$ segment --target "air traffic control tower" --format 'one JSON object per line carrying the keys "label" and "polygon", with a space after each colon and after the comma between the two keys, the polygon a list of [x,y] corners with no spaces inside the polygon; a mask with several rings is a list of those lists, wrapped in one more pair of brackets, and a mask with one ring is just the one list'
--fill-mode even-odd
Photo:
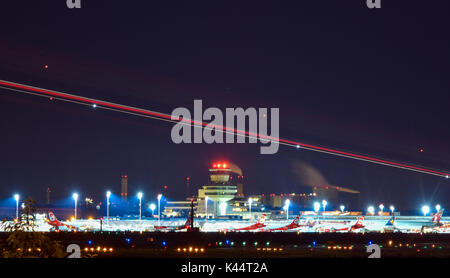
{"label": "air traffic control tower", "polygon": [[215,217],[219,215],[226,215],[228,203],[227,202],[235,198],[238,194],[238,188],[232,180],[232,176],[233,172],[228,163],[214,163],[209,170],[209,184],[202,186],[202,188],[198,190],[198,206],[197,215],[204,217]]}

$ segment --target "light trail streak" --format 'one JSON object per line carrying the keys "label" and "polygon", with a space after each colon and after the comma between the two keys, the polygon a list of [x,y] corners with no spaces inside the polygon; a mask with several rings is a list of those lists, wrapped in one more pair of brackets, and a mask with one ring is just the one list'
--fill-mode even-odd
{"label": "light trail streak", "polygon": [[290,140],[262,135],[255,133],[230,128],[222,126],[212,125],[207,123],[194,121],[190,119],[174,118],[171,115],[154,111],[119,104],[80,96],[31,86],[2,80],[0,80],[0,88],[7,90],[44,97],[51,97],[60,100],[89,106],[96,105],[95,108],[110,110],[123,113],[175,123],[179,123],[200,128],[222,130],[222,132],[255,139],[259,138],[274,142],[278,142],[279,144],[293,147],[347,158],[388,166],[421,173],[443,177],[448,179],[450,174],[445,172],[407,164],[382,159],[374,157],[341,151],[334,149],[312,145]]}

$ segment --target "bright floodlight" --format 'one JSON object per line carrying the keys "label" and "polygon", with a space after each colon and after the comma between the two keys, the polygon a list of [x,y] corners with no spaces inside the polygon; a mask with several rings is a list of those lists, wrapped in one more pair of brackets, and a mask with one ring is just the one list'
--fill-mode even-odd
{"label": "bright floodlight", "polygon": [[325,200],[322,201],[322,205],[324,208],[327,204],[327,201]]}
{"label": "bright floodlight", "polygon": [[373,206],[369,206],[367,210],[370,214],[373,214],[375,210]]}
{"label": "bright floodlight", "polygon": [[390,208],[391,212],[394,212],[395,209],[393,205],[391,205]]}
{"label": "bright floodlight", "polygon": [[381,204],[380,203],[379,208],[382,212],[384,208],[384,206],[385,205]]}
{"label": "bright floodlight", "polygon": [[346,206],[342,205],[340,207],[341,212],[344,212],[345,207]]}
{"label": "bright floodlight", "polygon": [[109,199],[111,195],[111,191],[107,191],[106,195],[107,197],[107,225],[109,225],[109,206],[110,204]]}
{"label": "bright floodlight", "polygon": [[149,205],[149,207],[153,212],[156,208],[156,205],[153,203]]}
{"label": "bright floodlight", "polygon": [[425,216],[429,213],[430,209],[428,205],[427,207],[426,205],[422,207],[422,212],[424,213],[424,217]]}
{"label": "bright floodlight", "polygon": [[314,211],[317,212],[319,211],[320,207],[320,203],[319,202],[315,202],[314,205]]}
{"label": "bright floodlight", "polygon": [[160,200],[161,200],[162,196],[162,194],[158,194],[157,199]]}
{"label": "bright floodlight", "polygon": [[138,199],[141,200],[143,195],[142,191],[141,193],[140,191],[137,195]]}
{"label": "bright floodlight", "polygon": [[436,207],[435,207],[437,212],[439,212],[441,208],[442,207],[438,204],[437,203]]}
{"label": "bright floodlight", "polygon": [[16,219],[18,219],[19,212],[18,211],[19,198],[20,198],[19,194],[15,194],[14,197],[14,198],[16,201]]}
{"label": "bright floodlight", "polygon": [[74,209],[74,218],[77,219],[77,201],[79,196],[78,193],[73,193],[72,198],[73,196],[75,208]]}
{"label": "bright floodlight", "polygon": [[285,203],[286,217],[287,221],[289,218],[289,210],[290,200],[288,199],[286,199]]}

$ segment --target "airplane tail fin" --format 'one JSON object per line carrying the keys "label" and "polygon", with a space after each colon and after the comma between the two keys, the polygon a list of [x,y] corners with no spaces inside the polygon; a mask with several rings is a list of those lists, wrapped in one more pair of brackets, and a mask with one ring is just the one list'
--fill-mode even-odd
{"label": "airplane tail fin", "polygon": [[440,211],[433,216],[432,221],[434,223],[440,223],[440,220],[443,214],[444,209],[441,209]]}
{"label": "airplane tail fin", "polygon": [[53,212],[50,211],[49,213],[48,211],[49,221],[52,222],[58,221],[56,217]]}
{"label": "airplane tail fin", "polygon": [[295,219],[293,220],[292,224],[294,225],[298,225],[300,221],[300,215],[297,215]]}
{"label": "airplane tail fin", "polygon": [[364,216],[361,216],[358,220],[355,225],[362,225],[364,220]]}
{"label": "airplane tail fin", "polygon": [[392,216],[385,225],[386,226],[394,226],[395,216]]}
{"label": "airplane tail fin", "polygon": [[185,223],[186,228],[187,227],[190,227],[191,225],[191,218],[188,218]]}
{"label": "airplane tail fin", "polygon": [[258,219],[258,223],[263,224],[264,224],[265,220],[266,214],[264,214]]}

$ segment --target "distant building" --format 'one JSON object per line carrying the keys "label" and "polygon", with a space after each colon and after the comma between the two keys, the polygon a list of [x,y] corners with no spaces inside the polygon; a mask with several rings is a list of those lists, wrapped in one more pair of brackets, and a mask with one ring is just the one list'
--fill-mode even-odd
{"label": "distant building", "polygon": [[121,195],[122,201],[127,201],[128,189],[128,176],[126,175],[122,175],[121,178]]}
{"label": "distant building", "polygon": [[[228,214],[231,215],[239,215],[244,219],[248,219],[252,218],[253,219],[258,218],[262,214],[267,212],[266,208],[262,202],[261,195],[252,195],[245,199],[238,197],[234,199],[229,202],[230,208]],[[250,207],[250,198],[251,200],[251,210]]]}
{"label": "distant building", "polygon": [[47,187],[46,192],[46,204],[49,205],[51,204],[51,200],[50,197],[51,191],[50,187]]}
{"label": "distant building", "polygon": [[[169,217],[188,217],[190,213],[191,207],[191,203],[190,199],[185,201],[167,201],[164,207],[164,211],[162,213],[164,216]],[[197,202],[194,201],[194,211],[196,210],[197,206]]]}
{"label": "distant building", "polygon": [[314,193],[300,193],[278,194],[273,193],[269,194],[260,194],[261,203],[268,209],[275,210],[279,210],[283,208],[287,199],[289,199],[291,204],[290,211],[295,209],[296,210],[307,210],[312,208],[313,202],[316,197]]}

